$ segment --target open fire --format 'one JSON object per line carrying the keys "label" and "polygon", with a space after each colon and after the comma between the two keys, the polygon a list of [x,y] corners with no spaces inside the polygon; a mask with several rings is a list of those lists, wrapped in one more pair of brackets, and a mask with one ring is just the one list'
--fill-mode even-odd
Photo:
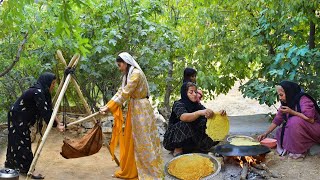
{"label": "open fire", "polygon": [[268,179],[272,177],[274,178],[278,178],[278,176],[271,172],[264,162],[265,160],[265,153],[264,155],[252,156],[237,156],[225,157],[227,160],[226,164],[227,163],[231,161],[233,161],[240,165],[242,169],[240,176],[240,178],[241,180],[252,179]]}
{"label": "open fire", "polygon": [[256,159],[252,156],[243,156],[245,157],[241,156],[236,156],[236,157],[239,161],[240,166],[243,168],[245,162],[246,163],[249,165],[249,166],[254,163],[255,165],[256,163]]}

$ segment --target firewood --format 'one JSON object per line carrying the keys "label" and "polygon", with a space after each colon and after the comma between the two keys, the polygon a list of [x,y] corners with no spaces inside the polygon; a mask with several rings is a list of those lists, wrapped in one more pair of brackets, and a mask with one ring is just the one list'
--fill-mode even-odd
{"label": "firewood", "polygon": [[260,164],[253,163],[252,165],[251,163],[251,166],[257,169],[261,170],[265,170],[263,166]]}
{"label": "firewood", "polygon": [[259,164],[264,168],[265,171],[269,173],[271,177],[275,178],[279,178],[279,176],[271,172],[267,165],[263,163]]}
{"label": "firewood", "polygon": [[241,176],[240,179],[243,180],[248,179],[246,178],[247,176],[249,167],[247,163],[244,163],[243,166],[243,168],[241,172]]}
{"label": "firewood", "polygon": [[266,179],[270,179],[271,176],[270,175],[267,171],[263,170],[260,170],[252,166],[251,166],[250,170],[255,173]]}

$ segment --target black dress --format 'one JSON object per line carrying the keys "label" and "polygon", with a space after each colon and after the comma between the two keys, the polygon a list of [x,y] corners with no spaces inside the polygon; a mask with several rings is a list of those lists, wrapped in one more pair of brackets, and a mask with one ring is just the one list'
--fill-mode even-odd
{"label": "black dress", "polygon": [[[188,113],[187,109],[184,103],[180,101],[176,101],[173,106],[171,116],[170,116],[168,128],[164,136],[163,145],[165,149],[172,151],[176,148],[183,148],[184,152],[187,150],[208,150],[213,146],[217,144],[217,142],[214,142],[205,132],[207,119],[203,116],[201,116],[196,120],[192,122],[184,122],[180,120],[180,116],[185,113]],[[201,109],[205,109],[205,107],[201,105]]]}
{"label": "black dress", "polygon": [[34,86],[25,91],[22,95],[14,104],[8,113],[8,131],[9,129],[8,140],[7,153],[6,157],[5,166],[12,169],[19,169],[21,173],[27,173],[29,169],[33,159],[33,154],[31,148],[30,127],[34,125],[37,121],[44,120],[47,124],[50,120],[52,112],[51,96],[48,98],[47,92],[44,92],[42,86]]}

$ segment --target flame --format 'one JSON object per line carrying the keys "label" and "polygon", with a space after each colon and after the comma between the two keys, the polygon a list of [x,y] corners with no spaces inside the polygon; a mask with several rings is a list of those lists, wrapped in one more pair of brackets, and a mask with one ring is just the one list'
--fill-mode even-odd
{"label": "flame", "polygon": [[242,168],[243,168],[243,164],[244,164],[241,158],[241,156],[239,156],[235,157],[239,160],[239,164],[241,167]]}
{"label": "flame", "polygon": [[250,164],[252,164],[256,163],[256,159],[251,156],[245,156],[246,161]]}
{"label": "flame", "polygon": [[253,164],[257,164],[256,163],[257,160],[252,156],[248,156],[240,157],[242,156],[237,156],[236,159],[239,160],[239,164],[241,167],[242,169],[243,167],[245,162],[249,164],[249,165]]}

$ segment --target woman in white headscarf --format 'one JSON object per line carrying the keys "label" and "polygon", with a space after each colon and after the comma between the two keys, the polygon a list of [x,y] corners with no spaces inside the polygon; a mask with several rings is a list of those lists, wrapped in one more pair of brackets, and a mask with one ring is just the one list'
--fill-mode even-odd
{"label": "woman in white headscarf", "polygon": [[[122,84],[118,91],[107,104],[99,110],[104,113],[109,111],[113,113],[114,119],[114,123],[111,142],[110,143],[111,154],[114,156],[114,150],[120,140],[120,170],[115,172],[115,177],[126,179],[141,179],[145,180],[150,179],[162,179],[162,162],[160,140],[156,125],[156,119],[153,113],[152,107],[148,99],[149,95],[149,87],[145,75],[138,64],[129,53],[125,52],[119,54],[116,60],[119,70],[123,73]],[[123,122],[124,123],[121,106],[128,99],[128,110],[126,118],[124,132],[122,129]]]}

